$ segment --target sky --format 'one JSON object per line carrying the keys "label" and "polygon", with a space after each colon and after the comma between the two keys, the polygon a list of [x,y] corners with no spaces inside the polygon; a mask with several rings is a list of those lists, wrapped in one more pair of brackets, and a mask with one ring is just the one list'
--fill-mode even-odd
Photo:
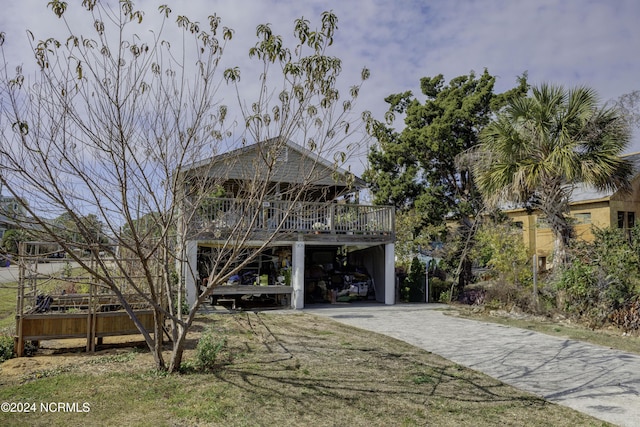
{"label": "sky", "polygon": [[[306,1],[302,0],[214,0],[164,1],[145,0],[136,2],[137,7],[146,10],[147,16],[155,15],[159,4],[168,3],[176,14],[183,14],[203,23],[214,13],[222,18],[222,24],[234,29],[234,37],[225,53],[225,59],[245,70],[251,67],[247,50],[257,42],[255,31],[257,24],[270,23],[274,31],[288,38],[292,35],[294,19],[304,16],[314,26],[319,24],[322,10],[333,10],[339,21],[332,54],[343,59],[342,79],[357,84],[362,67],[370,68],[371,77],[363,87],[356,108],[371,110],[375,118],[382,119],[387,108],[384,97],[409,90],[420,98],[419,79],[423,77],[443,74],[446,80],[474,71],[480,75],[486,67],[490,74],[497,76],[496,91],[501,92],[516,86],[516,77],[527,71],[530,84],[551,83],[570,87],[584,85],[595,89],[603,103],[640,88],[640,0],[377,0]],[[32,30],[37,40],[47,37],[59,24],[46,7],[47,0],[3,1],[0,29],[12,38],[5,48],[11,64],[27,63],[33,59],[26,46],[26,29]],[[348,160],[357,174],[365,168],[366,157],[360,156]],[[640,139],[637,131],[627,152],[640,151]]]}

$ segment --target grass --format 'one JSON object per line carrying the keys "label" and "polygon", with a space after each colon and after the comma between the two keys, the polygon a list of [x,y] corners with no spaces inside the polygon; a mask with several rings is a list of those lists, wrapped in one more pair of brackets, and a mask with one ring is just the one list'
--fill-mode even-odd
{"label": "grass", "polygon": [[15,282],[8,284],[0,284],[0,331],[6,329],[15,330],[16,295],[17,291]]}
{"label": "grass", "polygon": [[[189,339],[185,370],[181,374],[169,375],[154,371],[152,359],[147,352],[128,349],[112,350],[95,355],[70,353],[11,360],[0,365],[0,402],[68,402],[89,403],[90,412],[17,414],[0,412],[0,425],[67,426],[85,425],[162,426],[184,425],[229,426],[453,426],[576,426],[599,426],[607,424],[588,416],[515,389],[496,380],[394,339],[307,314],[243,313],[203,317],[198,320]],[[200,332],[211,327],[227,343],[218,356],[218,363],[212,371],[203,372],[195,369],[195,347]]]}
{"label": "grass", "polygon": [[585,342],[632,353],[640,354],[640,336],[623,335],[623,332],[613,327],[609,327],[602,329],[591,329],[585,326],[575,323],[554,321],[551,319],[544,319],[537,317],[497,315],[493,315],[487,311],[475,310],[466,306],[455,305],[454,307],[458,315],[472,319],[479,320],[511,326],[543,333],[551,335]]}

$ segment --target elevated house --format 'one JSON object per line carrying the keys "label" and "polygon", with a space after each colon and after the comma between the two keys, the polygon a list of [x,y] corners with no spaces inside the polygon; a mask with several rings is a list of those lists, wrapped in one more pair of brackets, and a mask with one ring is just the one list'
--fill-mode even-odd
{"label": "elevated house", "polygon": [[[293,142],[275,138],[243,147],[190,166],[185,172],[190,178],[207,181],[213,194],[199,201],[193,215],[183,221],[188,238],[184,249],[186,262],[183,271],[188,302],[193,303],[202,290],[215,263],[208,262],[209,255],[220,248],[226,248],[236,258],[230,262],[240,262],[245,254],[251,254],[252,262],[224,283],[216,283],[211,302],[238,304],[255,296],[270,298],[280,305],[299,309],[309,304],[343,296],[365,298],[387,304],[395,304],[395,288],[394,263],[395,220],[393,207],[361,204],[357,195],[366,186],[362,180],[312,151]],[[261,251],[256,257],[256,248],[263,247]]]}
{"label": "elevated house", "polygon": [[[586,241],[593,241],[594,237],[592,230],[594,226],[600,228],[617,227],[623,229],[633,228],[640,214],[640,153],[634,153],[623,156],[631,160],[634,165],[634,175],[631,182],[631,191],[599,191],[589,185],[581,184],[576,185],[572,194],[569,214],[572,219],[576,237]],[[532,254],[537,254],[540,269],[545,269],[553,252],[554,242],[552,233],[543,215],[538,211],[521,208],[505,208],[504,211],[516,226],[522,229],[524,242]]]}

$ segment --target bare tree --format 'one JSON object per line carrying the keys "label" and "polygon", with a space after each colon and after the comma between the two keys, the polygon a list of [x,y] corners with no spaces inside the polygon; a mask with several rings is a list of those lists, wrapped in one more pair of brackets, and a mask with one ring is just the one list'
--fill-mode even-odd
{"label": "bare tree", "polygon": [[[165,37],[174,31],[170,7],[160,6],[161,21],[153,32],[139,33],[146,15],[127,0],[112,8],[108,3],[88,0],[81,3],[93,28],[93,34],[79,34],[67,18],[67,3],[54,0],[47,5],[68,30],[65,38],[30,39],[38,68],[32,78],[19,67],[10,75],[4,49],[1,82],[2,100],[0,148],[0,183],[13,195],[24,201],[27,218],[47,239],[61,246],[101,287],[115,294],[143,335],[159,369],[178,370],[181,364],[186,336],[201,304],[206,301],[214,286],[239,271],[268,245],[292,212],[284,212],[270,235],[262,236],[261,245],[249,247],[245,243],[253,237],[250,230],[259,218],[256,212],[235,223],[216,252],[207,287],[200,292],[195,303],[183,311],[185,293],[182,267],[186,242],[194,238],[192,224],[200,217],[206,201],[226,181],[217,159],[235,140],[242,144],[271,140],[260,146],[260,164],[243,165],[242,191],[246,200],[258,204],[274,190],[269,180],[278,169],[278,158],[287,141],[295,138],[317,157],[330,155],[337,169],[358,144],[351,142],[360,132],[361,117],[353,116],[352,107],[361,85],[350,87],[348,99],[341,101],[338,84],[342,61],[327,54],[338,22],[334,14],[323,13],[320,28],[313,30],[303,18],[295,22],[295,45],[291,50],[266,24],[258,27],[259,41],[249,54],[263,65],[256,101],[248,103],[243,99],[238,68],[219,69],[221,58],[233,33],[216,15],[209,16],[206,27],[181,15],[175,19],[181,38],[176,42]],[[312,161],[296,183],[288,187],[282,196],[292,202],[304,198],[319,174]],[[228,119],[230,108],[217,102],[217,91],[225,81],[237,90],[242,122]],[[126,294],[134,293],[153,309],[155,324],[153,335],[143,327]],[[84,248],[98,262],[90,262],[74,249],[80,242],[68,242],[69,229],[50,220],[62,215],[69,219]],[[95,215],[110,238],[108,244],[95,236],[95,228],[87,226],[86,215]],[[169,363],[163,353],[163,336],[166,332],[172,345]],[[234,158],[224,164],[231,170]],[[369,77],[365,69],[361,79]]]}
{"label": "bare tree", "polygon": [[640,90],[636,90],[622,95],[616,100],[613,103],[619,110],[624,118],[628,123],[631,128],[638,128],[640,125]]}

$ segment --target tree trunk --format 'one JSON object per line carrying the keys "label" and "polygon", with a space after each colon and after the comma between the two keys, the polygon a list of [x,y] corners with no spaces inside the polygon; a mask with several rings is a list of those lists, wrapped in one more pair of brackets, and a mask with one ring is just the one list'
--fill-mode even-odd
{"label": "tree trunk", "polygon": [[172,373],[180,369],[186,341],[186,337],[189,327],[183,327],[182,325],[176,324],[177,334],[177,340],[173,343],[173,347],[169,364],[168,371]]}
{"label": "tree trunk", "polygon": [[573,228],[567,217],[569,210],[569,197],[570,191],[559,183],[552,181],[543,191],[540,197],[539,208],[546,217],[549,226],[554,237],[554,267],[557,266],[563,268],[568,261],[567,249],[573,236]]}
{"label": "tree trunk", "polygon": [[556,211],[547,216],[547,219],[552,232],[554,236],[554,265],[562,268],[568,263],[568,255],[567,251],[570,241],[573,237],[573,228],[564,214],[565,213]]}
{"label": "tree trunk", "polygon": [[164,359],[162,352],[163,348],[163,336],[164,328],[163,330],[164,317],[163,313],[156,309],[154,309],[154,344],[152,349],[155,363],[156,363],[156,370],[165,370],[166,365]]}
{"label": "tree trunk", "polygon": [[450,302],[453,295],[454,287],[457,283],[458,290],[461,292],[466,284],[470,283],[472,276],[472,262],[468,258],[470,252],[474,244],[474,238],[481,220],[482,211],[478,211],[472,222],[468,216],[462,216],[459,231],[462,235],[463,245],[458,265],[450,291]]}

